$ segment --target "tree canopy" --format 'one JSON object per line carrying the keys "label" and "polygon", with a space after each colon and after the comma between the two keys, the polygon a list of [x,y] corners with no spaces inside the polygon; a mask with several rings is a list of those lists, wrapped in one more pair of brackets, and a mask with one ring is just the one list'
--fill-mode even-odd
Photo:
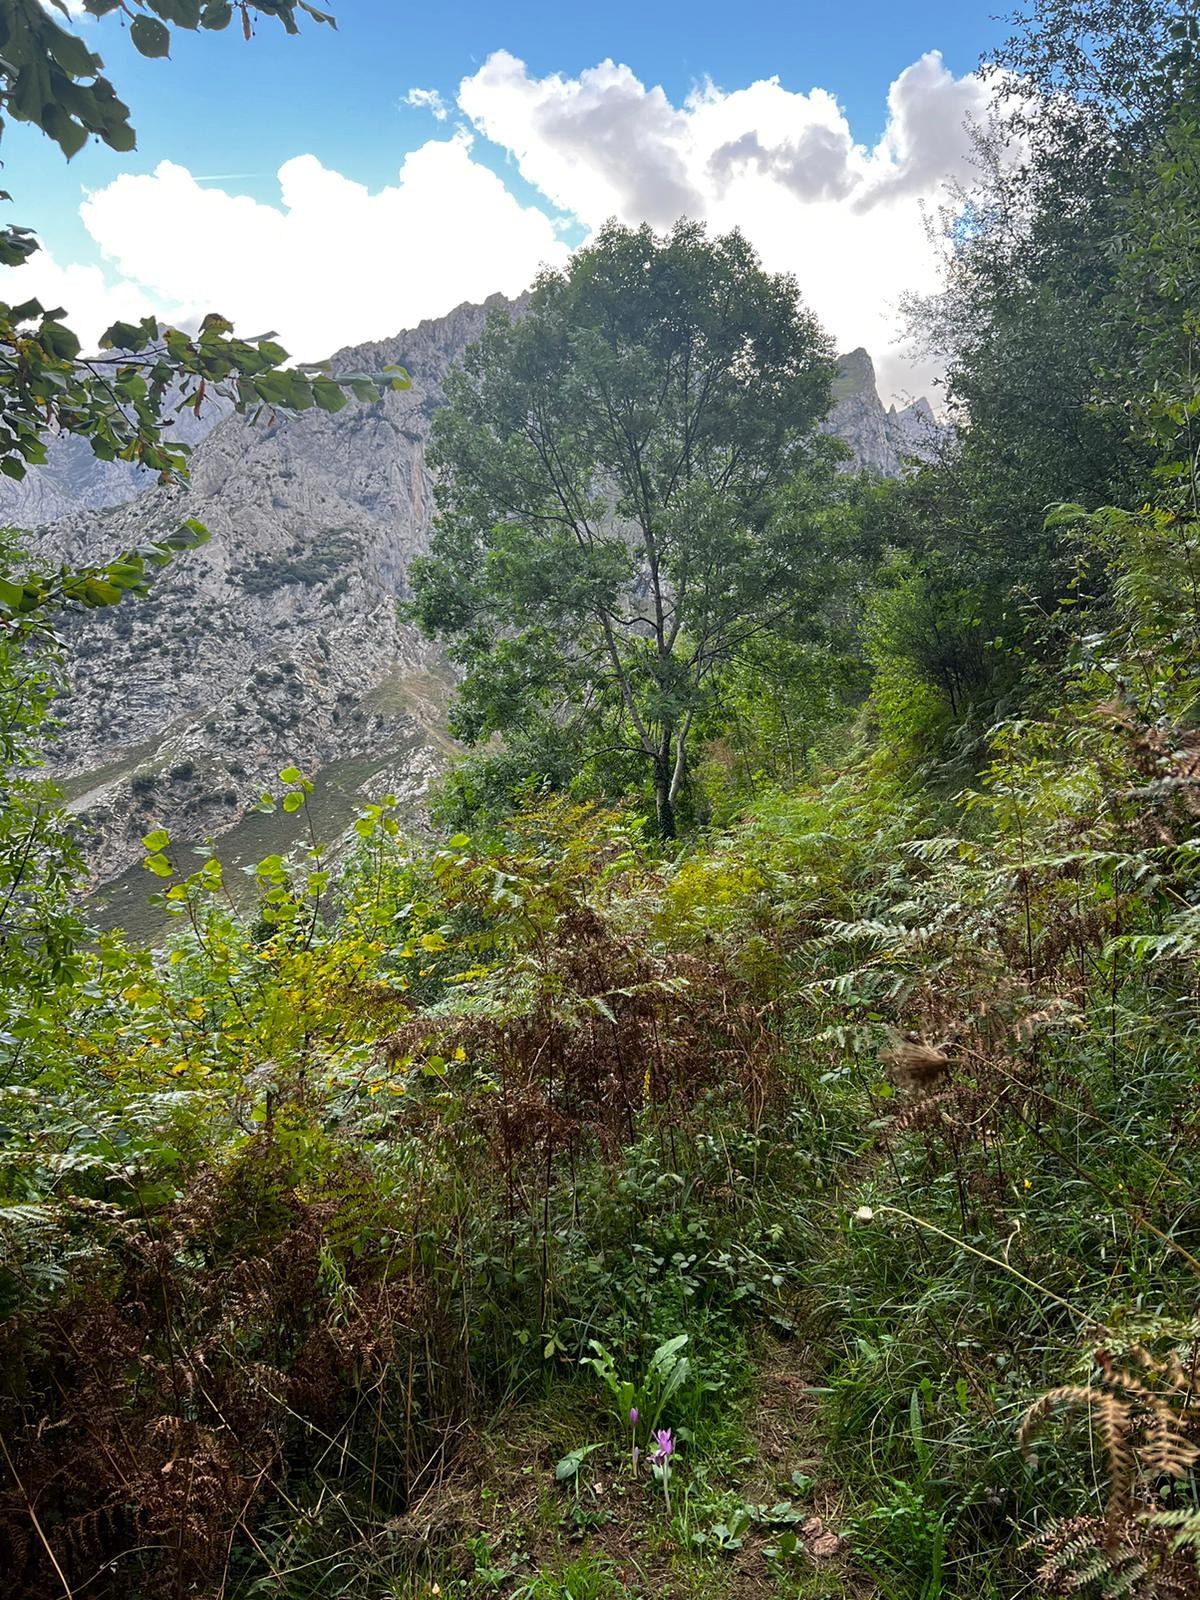
{"label": "tree canopy", "polygon": [[805,473],[825,474],[837,447],[812,435],[828,406],[833,365],[830,344],[788,276],[768,274],[740,233],[709,239],[701,225],[683,221],[665,237],[609,223],[564,273],[545,273],[516,317],[498,313],[448,383],[448,405],[434,420],[431,459],[442,473],[432,556],[413,564],[414,614],[427,633],[448,637],[465,674],[455,717],[456,730],[471,742],[529,727],[532,719],[587,727],[586,749],[630,751],[651,768],[659,830],[671,835],[695,719],[719,669],[753,638],[790,620],[810,586],[820,518],[795,481]]}

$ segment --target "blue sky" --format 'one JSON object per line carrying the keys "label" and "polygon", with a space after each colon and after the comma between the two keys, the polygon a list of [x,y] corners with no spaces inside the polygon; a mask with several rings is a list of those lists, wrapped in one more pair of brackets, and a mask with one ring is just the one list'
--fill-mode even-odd
{"label": "blue sky", "polygon": [[[496,254],[496,287],[510,292],[561,244],[576,244],[610,209],[628,220],[666,221],[678,204],[722,227],[735,221],[755,238],[769,264],[812,276],[814,304],[849,338],[853,317],[822,284],[817,235],[839,250],[888,250],[878,221],[895,213],[900,271],[913,254],[912,208],[936,198],[938,160],[961,177],[962,108],[977,103],[968,75],[1004,30],[988,6],[960,0],[908,6],[871,0],[789,4],[644,4],[400,5],[391,0],[341,0],[338,32],[308,24],[299,39],[264,21],[249,45],[235,33],[176,37],[172,61],[145,61],[133,51],[117,17],[81,25],[134,114],[140,149],[127,157],[90,145],[68,165],[48,142],[11,125],[5,136],[6,186],[15,194],[14,218],[37,225],[55,267],[92,270],[69,281],[80,312],[99,314],[103,288],[184,315],[206,288],[193,254],[213,250],[212,281],[231,314],[259,309],[238,279],[284,273],[296,294],[287,333],[295,344],[365,335],[359,318],[302,320],[296,274],[309,274],[305,294],[337,293],[340,267],[352,273],[355,239],[336,240],[339,228],[356,230],[362,248],[394,252],[395,314],[384,282],[356,282],[359,299],[370,290],[381,337],[417,313],[438,315],[437,284],[485,292],[487,254]],[[826,173],[834,140],[854,172],[830,177],[818,194],[810,170],[815,141]],[[465,271],[472,207],[489,230],[475,276]],[[412,87],[438,91],[448,109],[440,120],[404,98]],[[795,210],[789,245],[771,214],[776,191]],[[291,200],[282,200],[278,169],[304,155],[317,162],[294,172]],[[396,188],[404,156],[423,151],[425,173]],[[346,187],[357,184],[392,200],[370,207]],[[899,78],[909,91],[899,116],[887,97]],[[880,260],[881,295],[904,289]],[[689,96],[710,82],[709,107],[699,116]],[[87,192],[101,196],[84,225],[78,210]],[[625,76],[594,75],[606,60],[629,69]],[[871,211],[872,227],[854,231],[848,219]],[[454,104],[463,79],[475,85],[462,107]],[[941,61],[903,79],[931,51]],[[239,195],[259,203],[250,213],[230,203]],[[864,333],[878,333],[880,317],[864,316]],[[199,213],[198,186],[216,196]],[[328,210],[329,239],[322,241],[321,206]],[[886,165],[892,188],[878,188]],[[292,228],[276,226],[290,208]],[[172,233],[168,250],[155,228]]]}

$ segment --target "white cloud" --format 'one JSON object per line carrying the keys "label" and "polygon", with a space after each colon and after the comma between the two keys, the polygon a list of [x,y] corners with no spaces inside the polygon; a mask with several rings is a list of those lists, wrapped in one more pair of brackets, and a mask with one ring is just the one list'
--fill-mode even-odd
{"label": "white cloud", "polygon": [[482,132],[515,155],[520,173],[554,202],[593,227],[612,214],[665,227],[682,215],[698,215],[703,198],[688,180],[685,158],[690,120],[685,112],[673,108],[660,88],[647,90],[628,68],[608,60],[570,80],[556,74],[541,80],[529,79],[523,63],[505,51],[497,51],[474,76],[461,82],[458,104]]}
{"label": "white cloud", "polygon": [[[155,314],[184,323],[218,310],[249,335],[272,329],[299,359],[322,357],[342,345],[378,339],[467,300],[523,290],[542,264],[567,260],[563,231],[596,229],[608,216],[665,227],[685,213],[721,231],[738,225],[756,245],[770,270],[789,270],[841,349],[865,344],[877,361],[883,391],[914,389],[922,379],[895,348],[898,300],[906,290],[928,290],[937,282],[937,257],[925,230],[921,203],[936,200],[944,180],[970,178],[970,123],[986,117],[987,93],[977,77],[955,78],[934,51],[903,70],[889,88],[885,133],[872,148],[856,140],[837,98],[826,90],[790,91],[773,77],[730,92],[706,82],[678,106],[623,65],[605,61],[575,76],[533,77],[516,57],[501,50],[459,86],[458,105],[475,130],[506,150],[521,176],[565,216],[522,204],[482,159],[468,127],[430,140],[405,157],[395,184],[375,193],[301,154],[279,168],[279,203],[263,204],[164,161],[151,174],[122,176],[84,199],[81,214],[106,267],[61,265],[43,253],[0,290],[9,299],[39,298],[66,306],[80,334],[93,339],[113,318]],[[442,118],[449,111],[436,90],[411,88],[405,100]]]}
{"label": "white cloud", "polygon": [[683,214],[705,220],[720,231],[738,225],[758,247],[770,269],[794,271],[807,298],[842,348],[863,344],[875,355],[884,391],[909,386],[911,369],[895,346],[898,298],[907,290],[930,290],[937,280],[937,259],[926,233],[921,201],[936,201],[946,180],[970,177],[971,125],[987,119],[988,93],[977,76],[954,77],[934,51],[902,71],[890,88],[885,133],[873,149],[857,142],[837,98],[822,88],[796,93],[772,78],[729,92],[707,83],[676,108],[659,88],[644,86],[628,67],[607,61],[574,77],[531,78],[522,62],[501,50],[460,85],[459,105],[479,131],[511,152],[523,177],[592,230],[608,217],[665,226]]}
{"label": "white cloud", "polygon": [[279,169],[280,205],[270,205],[200,184],[184,167],[162,161],[150,175],[125,175],[85,198],[80,215],[120,282],[108,292],[98,269],[61,268],[44,254],[0,283],[0,292],[10,297],[46,293],[67,307],[79,335],[91,341],[128,304],[155,311],[166,320],[193,320],[211,310],[224,314],[246,335],[273,330],[298,359],[320,359],[343,345],[380,339],[464,301],[523,291],[543,262],[562,263],[569,254],[551,220],[539,208],[521,205],[489,169],[471,158],[471,136],[463,131],[448,139],[430,141],[405,157],[396,184],[374,194],[304,154]]}
{"label": "white cloud", "polygon": [[430,88],[412,87],[407,92],[404,103],[410,107],[429,110],[436,120],[440,122],[445,121],[449,113],[449,109],[438,90]]}
{"label": "white cloud", "polygon": [[50,252],[42,248],[21,267],[0,271],[0,295],[14,303],[36,298],[46,310],[64,309],[69,323],[90,351],[95,351],[101,334],[116,320],[138,321],[150,314],[181,324],[189,319],[185,308],[150,295],[137,284],[124,279],[115,282],[97,265],[61,264]]}
{"label": "white cloud", "polygon": [[948,180],[965,183],[973,177],[971,133],[988,123],[990,95],[977,75],[955,78],[944,66],[939,52],[929,52],[903,71],[890,87],[888,98],[889,121],[874,158],[877,170],[857,203],[860,209],[907,196],[932,194]]}

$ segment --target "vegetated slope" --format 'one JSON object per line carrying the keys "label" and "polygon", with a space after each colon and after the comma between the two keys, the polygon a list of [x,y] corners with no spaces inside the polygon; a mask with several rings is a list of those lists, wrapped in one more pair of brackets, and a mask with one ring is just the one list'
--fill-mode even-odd
{"label": "vegetated slope", "polygon": [[[993,729],[987,768],[954,801],[922,789],[882,743],[816,784],[759,796],[734,826],[669,859],[648,848],[636,813],[551,801],[516,815],[502,837],[411,849],[386,810],[366,817],[331,914],[311,869],[264,863],[259,906],[243,917],[224,903],[219,869],[167,850],[182,932],[168,960],[109,941],[38,1033],[39,1087],[12,1098],[0,1172],[23,1198],[5,1212],[0,1421],[18,1472],[0,1498],[0,1556],[32,1600],[71,1590],[90,1600],[177,1593],[453,1596],[854,1596],[1195,1595],[1196,1325],[1196,740],[1190,727],[1196,627],[1158,606],[1158,579],[1180,592],[1197,553],[1194,523],[1108,513],[1096,522],[1133,578],[1116,617],[1095,616],[1103,648],[1062,672],[1051,708]],[[649,1471],[646,1453],[670,1430],[669,1470]],[[1101,1431],[1061,1429],[1057,1409],[1082,1411]]]}
{"label": "vegetated slope", "polygon": [[[140,858],[139,837],[155,825],[193,839],[237,829],[230,853],[243,859],[291,836],[282,825],[268,838],[246,813],[282,766],[295,762],[310,775],[325,771],[323,828],[340,831],[362,798],[392,790],[414,804],[450,749],[442,724],[449,679],[438,655],[396,617],[408,560],[428,547],[433,483],[424,458],[428,428],[447,369],[482,329],[488,306],[464,306],[407,334],[339,354],[336,367],[372,371],[397,362],[410,372],[414,386],[370,405],[263,420],[228,417],[197,443],[189,490],[155,489],[123,504],[65,518],[39,535],[39,550],[80,562],[162,535],[186,515],[207,525],[210,544],[171,565],[148,601],[81,618],[69,631],[72,694],[63,704],[67,724],[53,759],[89,832],[94,881],[109,882]],[[884,411],[869,358],[858,350],[844,359],[828,427],[851,445],[853,464],[891,475],[900,471],[903,455],[927,442],[926,407]]]}

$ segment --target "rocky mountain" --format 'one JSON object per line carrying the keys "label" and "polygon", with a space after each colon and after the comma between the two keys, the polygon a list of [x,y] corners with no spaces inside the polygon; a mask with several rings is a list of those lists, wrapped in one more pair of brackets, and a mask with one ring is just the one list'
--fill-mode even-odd
{"label": "rocky mountain", "polygon": [[922,397],[901,410],[894,405],[885,411],[879,396],[873,362],[865,349],[859,348],[838,358],[838,372],[833,389],[833,404],[823,429],[847,442],[854,455],[847,465],[850,469],[865,468],[887,477],[900,476],[906,460],[927,458],[936,449],[941,430],[928,400]]}
{"label": "rocky mountain", "polygon": [[[104,508],[125,502],[155,486],[157,475],[127,461],[103,461],[96,457],[87,441],[75,435],[63,435],[51,440],[44,465],[30,469],[22,480],[0,477],[0,525],[30,528],[57,521],[82,510]],[[193,447],[232,409],[230,403],[213,396],[198,417],[189,409],[183,409],[172,418],[171,435],[176,439]]]}
{"label": "rocky mountain", "polygon": [[[413,377],[412,389],[331,415],[316,411],[254,425],[235,415],[225,417],[195,446],[190,490],[155,488],[128,500],[114,478],[87,475],[68,462],[47,489],[28,483],[24,508],[55,504],[55,495],[120,499],[122,503],[72,511],[36,534],[37,547],[58,559],[91,560],[166,533],[186,515],[206,524],[212,540],[168,567],[148,600],[76,618],[69,633],[73,692],[63,704],[65,725],[52,756],[72,805],[89,832],[97,885],[125,875],[116,895],[145,901],[140,837],[156,825],[187,841],[220,834],[226,860],[253,860],[298,838],[299,818],[257,813],[253,804],[283,766],[294,764],[316,779],[317,826],[338,833],[363,801],[390,790],[417,815],[425,788],[452,752],[444,721],[451,680],[437,653],[396,616],[408,560],[428,546],[433,486],[424,455],[430,419],[441,401],[447,369],[481,330],[488,307],[465,305],[396,338],[339,354],[335,367],[372,370],[401,363]],[[837,401],[827,426],[849,442],[858,464],[895,473],[928,410],[884,411],[865,351],[843,358]]]}

